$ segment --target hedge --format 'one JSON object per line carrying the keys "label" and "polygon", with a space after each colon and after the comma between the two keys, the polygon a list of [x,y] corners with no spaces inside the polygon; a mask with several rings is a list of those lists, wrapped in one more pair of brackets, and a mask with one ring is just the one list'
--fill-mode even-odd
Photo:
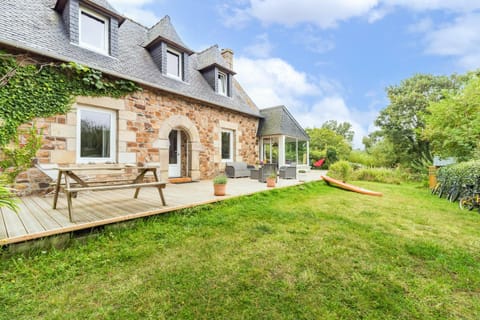
{"label": "hedge", "polygon": [[474,161],[463,162],[456,164],[445,166],[438,169],[437,174],[437,181],[441,183],[446,185],[447,188],[449,188],[455,184],[459,185],[463,185],[470,184],[475,185],[480,177],[480,160],[472,160]]}

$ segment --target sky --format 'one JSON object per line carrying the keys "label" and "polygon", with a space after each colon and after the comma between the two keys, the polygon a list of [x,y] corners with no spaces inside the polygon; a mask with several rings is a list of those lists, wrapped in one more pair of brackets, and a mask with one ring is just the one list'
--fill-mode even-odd
{"label": "sky", "polygon": [[480,0],[253,0],[109,0],[111,4],[121,13],[149,28],[166,15],[170,16],[172,22],[182,40],[188,47],[197,52],[216,44],[221,48],[231,48],[234,52],[234,63],[235,77],[260,109],[284,104],[303,127],[320,127],[327,120],[347,121],[352,124],[355,135],[353,143],[354,148],[362,148],[362,137],[375,130],[374,122],[380,111],[389,105],[385,89],[389,86],[399,85],[401,81],[418,73],[448,75],[477,69],[480,65]]}

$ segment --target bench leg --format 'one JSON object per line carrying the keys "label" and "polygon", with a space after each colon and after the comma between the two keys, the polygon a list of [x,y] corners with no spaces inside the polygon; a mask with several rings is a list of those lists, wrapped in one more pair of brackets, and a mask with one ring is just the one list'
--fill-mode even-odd
{"label": "bench leg", "polygon": [[58,197],[58,194],[60,190],[61,178],[62,174],[60,172],[58,175],[56,184],[55,189],[53,204],[53,209],[56,209]]}
{"label": "bench leg", "polygon": [[140,190],[140,188],[136,188],[136,190],[134,196],[135,200],[137,198]]}
{"label": "bench leg", "polygon": [[68,208],[69,218],[70,222],[74,222],[72,220],[72,193],[68,192],[66,194],[67,198]]}
{"label": "bench leg", "polygon": [[162,202],[163,206],[166,206],[166,204],[163,193],[162,188],[162,186],[159,186],[158,188],[159,192]]}

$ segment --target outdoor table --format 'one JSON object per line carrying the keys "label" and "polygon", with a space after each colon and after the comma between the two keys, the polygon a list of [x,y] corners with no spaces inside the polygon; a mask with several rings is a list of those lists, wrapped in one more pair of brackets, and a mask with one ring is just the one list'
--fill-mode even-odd
{"label": "outdoor table", "polygon": [[[112,190],[128,188],[136,188],[134,198],[138,197],[139,192],[141,187],[157,187],[164,207],[166,204],[162,190],[167,183],[159,181],[156,170],[159,166],[147,166],[110,164],[102,165],[81,165],[69,166],[54,168],[59,171],[54,192],[53,209],[56,209],[59,193],[62,186],[62,176],[65,182],[63,188],[67,197],[69,216],[70,221],[72,221],[72,194],[75,198],[77,192],[84,191],[93,191]],[[132,180],[123,181],[109,180],[104,180],[86,181],[74,172],[105,171],[125,170],[128,169],[137,169],[139,174]],[[148,172],[152,172],[154,178],[154,182],[144,182],[144,177]],[[74,181],[78,185],[71,186],[70,179]]]}

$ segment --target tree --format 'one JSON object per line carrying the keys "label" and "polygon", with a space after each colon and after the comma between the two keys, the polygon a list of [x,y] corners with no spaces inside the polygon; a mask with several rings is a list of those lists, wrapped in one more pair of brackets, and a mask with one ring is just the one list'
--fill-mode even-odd
{"label": "tree", "polygon": [[424,137],[430,140],[435,153],[443,157],[455,157],[461,160],[467,160],[472,159],[479,150],[480,132],[480,78],[475,76],[471,78],[463,90],[459,92],[448,92],[443,100],[431,103],[428,108],[429,114],[426,115],[426,128],[424,132]]}
{"label": "tree", "polygon": [[376,131],[371,133],[366,137],[364,137],[362,141],[365,147],[365,152],[372,157],[373,160],[372,165],[378,167],[392,167],[399,163],[400,159],[398,155],[398,151],[395,147],[393,143],[380,131]]}
{"label": "tree", "polygon": [[395,151],[398,158],[398,162],[406,166],[410,166],[415,161],[430,155],[430,143],[423,133],[425,129],[425,116],[429,113],[427,109],[430,103],[439,101],[445,97],[446,92],[457,91],[467,79],[463,76],[453,75],[449,77],[418,74],[412,77],[402,81],[399,85],[387,87],[387,93],[390,103],[386,108],[381,111],[374,124],[381,128],[381,135],[395,146]]}
{"label": "tree", "polygon": [[329,129],[334,132],[344,137],[344,139],[348,141],[350,143],[352,143],[354,135],[354,131],[352,130],[352,126],[350,123],[346,122],[339,123],[335,120],[329,120],[324,123],[323,124],[321,128]]}
{"label": "tree", "polygon": [[332,161],[336,161],[336,159],[347,159],[352,148],[350,144],[346,140],[343,136],[335,132],[330,129],[324,128],[312,128],[314,129],[307,128],[306,131],[310,138],[310,143],[311,155],[317,157],[325,157],[329,156]]}

